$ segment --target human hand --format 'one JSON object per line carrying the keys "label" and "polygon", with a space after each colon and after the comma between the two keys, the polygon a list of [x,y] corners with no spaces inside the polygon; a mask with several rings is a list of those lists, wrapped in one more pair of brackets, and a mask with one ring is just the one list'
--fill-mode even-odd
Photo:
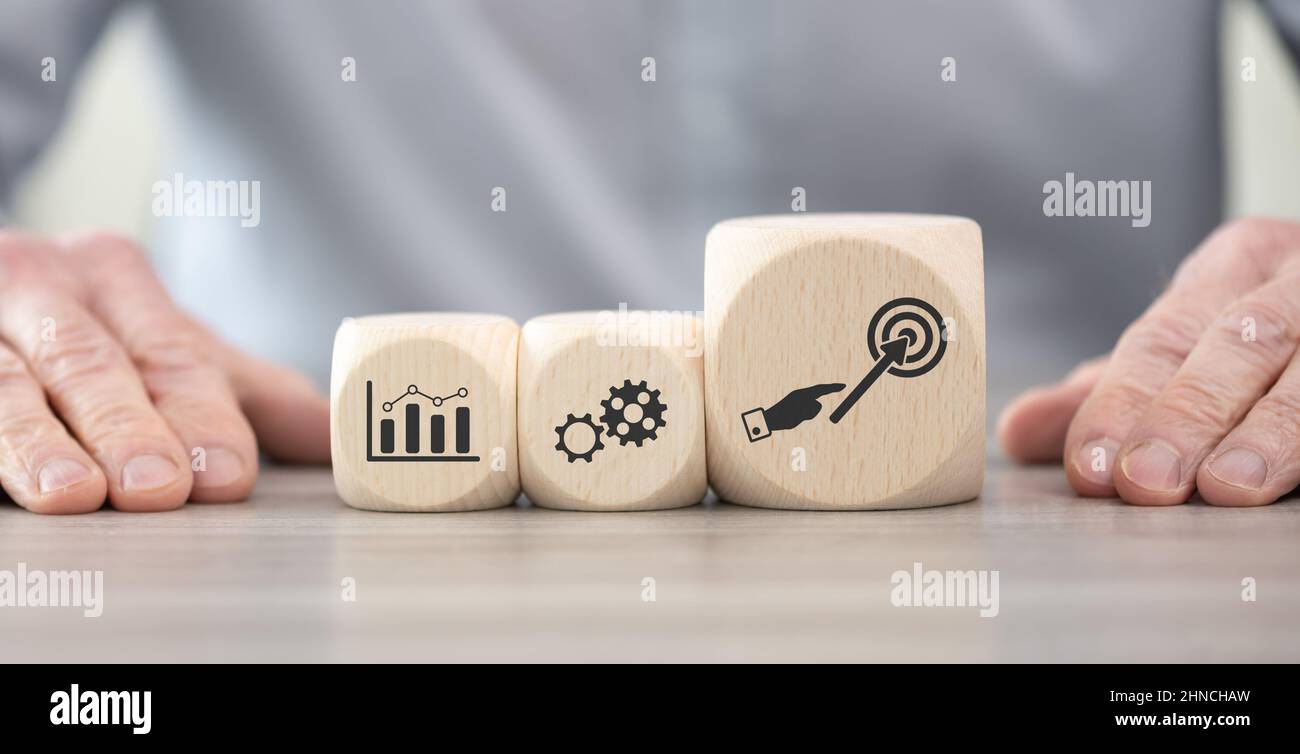
{"label": "human hand", "polygon": [[1123,334],[1110,357],[1085,363],[1058,385],[1024,393],[1004,411],[998,426],[1001,443],[1008,456],[1022,462],[1062,460],[1071,487],[1083,497],[1120,497],[1133,504],[1164,505],[1183,503],[1196,491],[1210,504],[1233,506],[1265,505],[1294,490],[1300,481],[1300,269],[1300,223],[1270,219],[1246,219],[1216,229],[1182,264],[1169,288]]}
{"label": "human hand", "polygon": [[328,403],[303,375],[238,352],[176,308],[151,270],[146,255],[131,242],[105,233],[53,241],[0,231],[0,486],[14,501],[31,511],[70,514],[98,509],[106,500],[120,510],[155,511],[176,508],[188,501],[236,501],[248,496],[256,479],[259,441],[267,454],[284,461],[325,462],[329,459]]}

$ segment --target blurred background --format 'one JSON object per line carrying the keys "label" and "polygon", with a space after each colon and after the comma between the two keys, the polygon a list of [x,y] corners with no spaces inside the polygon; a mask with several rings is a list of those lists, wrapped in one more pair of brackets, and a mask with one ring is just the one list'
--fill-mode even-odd
{"label": "blurred background", "polygon": [[[54,232],[85,228],[109,228],[148,241],[154,221],[147,199],[134,190],[168,173],[162,162],[177,135],[169,123],[157,66],[157,54],[149,27],[148,7],[138,5],[120,13],[96,50],[74,95],[70,116],[54,144],[22,183],[16,198],[14,222],[39,231]],[[1296,191],[1295,176],[1300,175],[1300,80],[1289,55],[1262,10],[1251,0],[1227,0],[1222,45],[1229,215],[1261,213],[1300,219],[1300,191]],[[1258,80],[1249,86],[1240,86],[1240,60],[1251,55],[1258,61]]]}
{"label": "blurred background", "polygon": [[[138,189],[172,173],[164,159],[182,149],[186,131],[172,114],[176,104],[164,100],[169,89],[162,80],[167,68],[153,34],[148,6],[129,6],[119,13],[95,50],[73,95],[70,113],[51,147],[20,183],[14,202],[15,224],[50,233],[91,227],[119,230],[148,244],[156,229],[149,196]],[[1295,190],[1295,176],[1300,174],[1300,83],[1292,60],[1263,10],[1250,0],[1227,0],[1221,30],[1220,83],[1223,108],[1226,208],[1229,217],[1259,213],[1300,219],[1300,191]],[[1015,350],[990,342],[990,421],[997,407],[1027,383],[1052,377],[1074,356],[1070,348],[1059,348],[1036,361],[1034,349]],[[1240,81],[1241,59],[1247,55],[1257,60],[1258,79],[1246,85]],[[1133,315],[1128,310],[1102,316],[1100,323],[1108,332]],[[1009,335],[992,331],[999,319],[990,311],[990,341]],[[1095,350],[1099,341],[1095,338],[1075,350]],[[986,247],[986,257],[999,252]],[[990,298],[990,310],[1000,303]]]}

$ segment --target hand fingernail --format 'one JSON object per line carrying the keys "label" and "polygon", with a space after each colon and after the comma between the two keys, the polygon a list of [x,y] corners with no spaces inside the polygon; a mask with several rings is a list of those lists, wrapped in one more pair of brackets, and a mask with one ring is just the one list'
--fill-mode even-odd
{"label": "hand fingernail", "polygon": [[1119,449],[1119,443],[1109,438],[1102,438],[1097,440],[1083,444],[1076,455],[1075,462],[1076,468],[1079,474],[1090,482],[1104,486],[1113,486],[1113,464]]}
{"label": "hand fingernail", "polygon": [[1127,454],[1122,462],[1122,467],[1126,477],[1135,484],[1153,492],[1170,492],[1179,488],[1181,479],[1181,464],[1179,454],[1165,443],[1158,441],[1146,441]]}
{"label": "hand fingernail", "polygon": [[37,473],[40,492],[46,494],[63,490],[85,481],[91,477],[92,473],[86,466],[70,458],[55,458],[45,463]]}
{"label": "hand fingernail", "polygon": [[1246,489],[1257,490],[1262,487],[1267,477],[1268,467],[1264,458],[1255,452],[1244,448],[1233,448],[1219,455],[1210,463],[1209,470],[1212,475],[1225,483]]}
{"label": "hand fingernail", "polygon": [[224,487],[237,481],[242,477],[244,468],[243,462],[239,455],[225,448],[211,448],[206,451],[204,467],[196,471],[194,477],[195,486],[200,487],[215,488]]}
{"label": "hand fingernail", "polygon": [[157,489],[173,483],[178,477],[179,469],[173,461],[161,455],[148,454],[135,457],[124,466],[121,473],[122,487],[128,491],[143,491]]}

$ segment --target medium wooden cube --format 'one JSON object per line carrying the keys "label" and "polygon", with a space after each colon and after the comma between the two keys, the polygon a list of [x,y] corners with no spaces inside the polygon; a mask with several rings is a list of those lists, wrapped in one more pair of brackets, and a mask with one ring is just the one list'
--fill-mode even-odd
{"label": "medium wooden cube", "polygon": [[722,499],[751,506],[803,509],[882,509],[932,506],[972,499],[981,493],[985,461],[985,331],[981,232],[976,222],[960,217],[896,214],[798,214],[732,219],[713,227],[706,242],[705,300],[705,370],[709,481]]}
{"label": "medium wooden cube", "polygon": [[481,314],[426,313],[371,316],[345,320],[337,332],[334,346],[331,385],[332,460],[336,487],[344,501],[356,508],[386,511],[464,511],[511,505],[520,492],[516,435],[516,373],[519,327],[507,317]]}
{"label": "medium wooden cube", "polygon": [[521,478],[525,496],[540,506],[578,510],[649,510],[684,506],[699,502],[707,491],[701,325],[694,315],[623,310],[618,312],[579,312],[538,317],[524,324],[520,345],[518,416]]}

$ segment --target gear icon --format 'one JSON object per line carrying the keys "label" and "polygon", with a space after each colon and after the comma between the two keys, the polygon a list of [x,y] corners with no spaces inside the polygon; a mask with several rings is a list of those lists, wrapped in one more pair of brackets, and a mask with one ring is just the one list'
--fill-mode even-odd
{"label": "gear icon", "polygon": [[[595,452],[605,447],[602,441],[600,427],[594,422],[591,413],[589,413],[580,418],[571,413],[567,417],[565,423],[555,428],[559,439],[554,449],[564,452],[571,464],[580,459],[590,463]],[[575,452],[566,443],[566,436],[575,425],[585,425],[590,428],[592,437],[592,445],[584,452]]]}
{"label": "gear icon", "polygon": [[599,404],[606,410],[601,419],[609,436],[618,437],[621,446],[631,442],[640,447],[646,439],[657,439],[657,430],[666,426],[663,416],[668,407],[660,401],[660,390],[650,390],[644,380],[635,385],[626,379],[622,387],[610,387],[610,397]]}

